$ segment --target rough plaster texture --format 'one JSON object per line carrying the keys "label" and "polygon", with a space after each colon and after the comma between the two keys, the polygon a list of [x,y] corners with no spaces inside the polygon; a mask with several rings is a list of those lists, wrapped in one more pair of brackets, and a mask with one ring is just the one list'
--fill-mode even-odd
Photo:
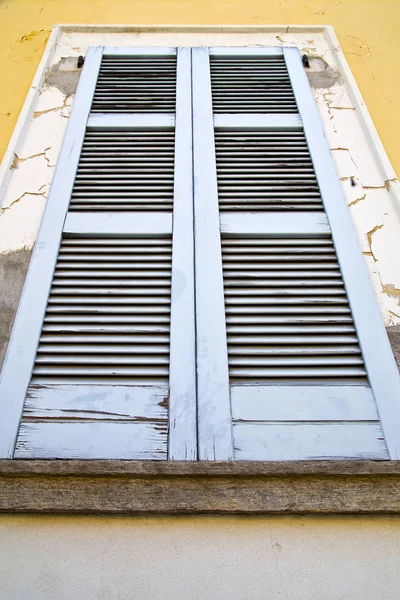
{"label": "rough plaster texture", "polygon": [[0,359],[0,370],[3,362],[12,326],[14,320],[31,255],[31,251],[19,251],[1,257],[0,260]]}
{"label": "rough plaster texture", "polygon": [[392,348],[397,364],[400,370],[400,326],[394,326],[386,329],[387,331]]}
{"label": "rough plaster texture", "polygon": [[0,521],[0,575],[1,597],[5,600],[154,600],[161,598],[169,600],[398,600],[400,593],[400,517],[158,517],[73,517],[1,516]]}

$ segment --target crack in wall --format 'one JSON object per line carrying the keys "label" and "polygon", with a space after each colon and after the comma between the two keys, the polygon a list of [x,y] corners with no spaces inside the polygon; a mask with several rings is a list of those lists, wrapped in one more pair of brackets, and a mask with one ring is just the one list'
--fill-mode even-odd
{"label": "crack in wall", "polygon": [[51,146],[50,146],[44,149],[44,151],[27,157],[21,158],[14,152],[14,158],[12,163],[10,167],[10,171],[11,170],[17,169],[20,163],[36,158],[43,156],[43,158],[47,161],[47,165],[48,167],[52,167],[56,166],[50,164],[50,159],[46,156],[46,152],[50,150],[51,150]]}
{"label": "crack in wall", "polygon": [[348,204],[349,207],[353,206],[366,198],[366,194],[364,194],[364,195],[354,200]]}
{"label": "crack in wall", "polygon": [[[21,201],[25,196],[39,196],[47,199],[47,195],[45,191],[43,192],[34,192],[26,191],[19,197],[11,202],[9,206],[1,208],[1,214],[3,214],[7,211],[11,209],[14,205]],[[43,184],[39,189],[39,190],[46,186],[46,184]]]}
{"label": "crack in wall", "polygon": [[[372,246],[372,238],[375,232],[383,228],[384,225],[383,224],[375,226],[375,227],[371,230],[366,233],[369,247],[373,258],[376,263],[377,261],[377,260],[374,254]],[[381,284],[382,286],[382,282],[381,280]]]}
{"label": "crack in wall", "polygon": [[336,4],[319,10],[313,14],[320,15],[326,16],[325,15],[325,10],[326,12],[329,8],[330,9],[334,8],[343,4],[343,2],[341,1]]}
{"label": "crack in wall", "polygon": [[[352,155],[349,149],[347,148],[341,147],[337,147],[335,148],[331,148],[331,152],[341,151],[346,152],[347,152],[353,164],[355,169],[358,170],[358,167],[352,156]],[[362,187],[365,189],[365,186]]]}
{"label": "crack in wall", "polygon": [[286,600],[290,600],[284,584],[284,580],[282,572],[279,566],[279,563],[278,554],[281,550],[281,545],[277,542],[273,543],[272,534],[270,530],[271,549],[274,555],[275,559],[275,566],[280,578],[281,586],[283,592],[286,599]]}
{"label": "crack in wall", "polygon": [[387,294],[387,295],[396,297],[400,297],[400,289],[395,286],[396,285],[389,283],[391,284],[383,284],[382,287],[382,291]]}
{"label": "crack in wall", "polygon": [[384,184],[379,186],[363,186],[364,189],[385,189],[390,192],[390,188],[391,184],[396,182],[399,180],[396,178],[391,178],[393,179],[389,179],[385,180]]}
{"label": "crack in wall", "polygon": [[68,107],[67,102],[69,97],[65,96],[62,106],[59,106],[40,111],[35,111],[33,114],[33,119],[39,118],[41,116],[48,113],[60,111],[60,116],[64,118],[69,118],[69,115],[62,114],[63,110]]}

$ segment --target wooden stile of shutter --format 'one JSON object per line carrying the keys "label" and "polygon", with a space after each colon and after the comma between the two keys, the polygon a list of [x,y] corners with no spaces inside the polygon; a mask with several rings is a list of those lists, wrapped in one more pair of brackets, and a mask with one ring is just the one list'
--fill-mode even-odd
{"label": "wooden stile of shutter", "polygon": [[[194,330],[191,135],[190,49],[105,49],[97,59],[95,76],[90,72],[90,50],[81,79],[92,75],[91,107],[77,124],[72,118],[68,128],[79,129],[81,152],[75,156],[75,171],[70,173],[70,199],[65,200],[64,225],[54,248],[55,258],[43,320],[37,334],[37,351],[24,359],[34,360],[14,453],[15,458],[75,458],[192,459],[196,457]],[[58,177],[64,177],[61,160],[49,200],[50,207],[56,202],[53,192]],[[178,381],[182,351],[186,358],[185,372]],[[79,105],[81,97],[79,90],[74,103]]]}
{"label": "wooden stile of shutter", "polygon": [[[351,217],[342,214],[344,202],[339,184],[325,181],[332,160],[324,140],[312,143],[313,129],[321,128],[311,91],[307,97],[307,107],[313,102],[314,114],[304,118],[303,88],[308,85],[297,49],[239,48],[194,49],[194,90],[209,89],[207,110],[199,97],[194,97],[195,176],[207,179],[207,185],[195,187],[195,220],[205,220],[200,207],[204,202],[209,206],[208,218],[220,252],[209,253],[207,236],[196,233],[196,265],[214,272],[213,290],[208,290],[208,301],[199,291],[197,302],[209,303],[204,312],[215,311],[224,322],[226,348],[219,347],[219,373],[211,359],[216,335],[204,316],[201,324],[203,336],[198,342],[198,354],[207,357],[198,363],[199,379],[208,381],[209,401],[199,414],[199,452],[205,459],[211,456],[215,438],[221,440],[221,424],[225,425],[224,449],[215,458],[229,457],[240,460],[293,460],[327,458],[364,458],[385,459],[396,456],[393,429],[398,426],[396,405],[392,411],[396,426],[391,425],[382,406],[386,400],[378,386],[366,340],[369,336],[359,318],[360,302],[350,284],[345,262],[363,260],[358,248],[354,257],[348,255],[332,213],[337,207],[330,204],[328,187],[335,188],[337,203],[346,227]],[[394,405],[400,382],[392,371],[393,356],[385,348],[383,324],[375,333],[387,365],[388,388]],[[225,410],[222,422],[212,423],[215,403],[211,395],[214,381],[223,382]],[[215,154],[209,151],[207,163],[200,166],[201,154],[195,150],[198,135],[208,147],[215,145]],[[371,327],[379,317],[372,292],[365,300],[372,318]],[[321,151],[328,168],[316,168],[316,154]],[[197,289],[202,283],[196,271]],[[227,429],[228,418],[231,424],[231,437]],[[368,277],[361,267],[359,277]],[[215,217],[216,206],[219,210],[219,223]]]}

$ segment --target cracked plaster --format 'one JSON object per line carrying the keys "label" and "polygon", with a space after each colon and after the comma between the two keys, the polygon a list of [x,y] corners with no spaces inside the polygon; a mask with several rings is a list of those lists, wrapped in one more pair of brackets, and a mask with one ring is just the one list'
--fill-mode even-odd
{"label": "cracked plaster", "polygon": [[[0,254],[33,246],[69,115],[77,80],[76,57],[86,53],[87,45],[247,45],[277,45],[288,44],[295,45],[310,58],[309,76],[331,151],[360,242],[386,325],[400,325],[400,297],[389,293],[390,289],[400,289],[400,271],[396,264],[397,249],[400,230],[400,220],[390,188],[397,185],[396,178],[387,179],[371,150],[362,120],[351,100],[348,87],[340,72],[335,53],[322,33],[298,32],[287,29],[279,33],[247,33],[173,32],[168,31],[135,33],[123,32],[68,31],[61,34],[31,109],[31,117],[15,149],[9,177],[9,184],[2,202],[3,211],[0,217]],[[356,53],[363,40],[353,39],[352,43]]]}

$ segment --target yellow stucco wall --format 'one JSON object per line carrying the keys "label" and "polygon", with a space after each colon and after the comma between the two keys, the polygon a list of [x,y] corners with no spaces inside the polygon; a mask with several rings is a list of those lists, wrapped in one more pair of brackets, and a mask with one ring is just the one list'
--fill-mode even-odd
{"label": "yellow stucco wall", "polygon": [[334,26],[337,35],[386,149],[396,171],[400,173],[400,146],[397,142],[397,136],[400,129],[400,79],[397,74],[400,61],[400,1],[393,0],[309,0],[305,3],[294,0],[0,0],[0,62],[1,84],[0,105],[0,157],[3,155],[54,23],[182,24],[204,25],[209,24],[255,25],[276,24],[329,24]]}

